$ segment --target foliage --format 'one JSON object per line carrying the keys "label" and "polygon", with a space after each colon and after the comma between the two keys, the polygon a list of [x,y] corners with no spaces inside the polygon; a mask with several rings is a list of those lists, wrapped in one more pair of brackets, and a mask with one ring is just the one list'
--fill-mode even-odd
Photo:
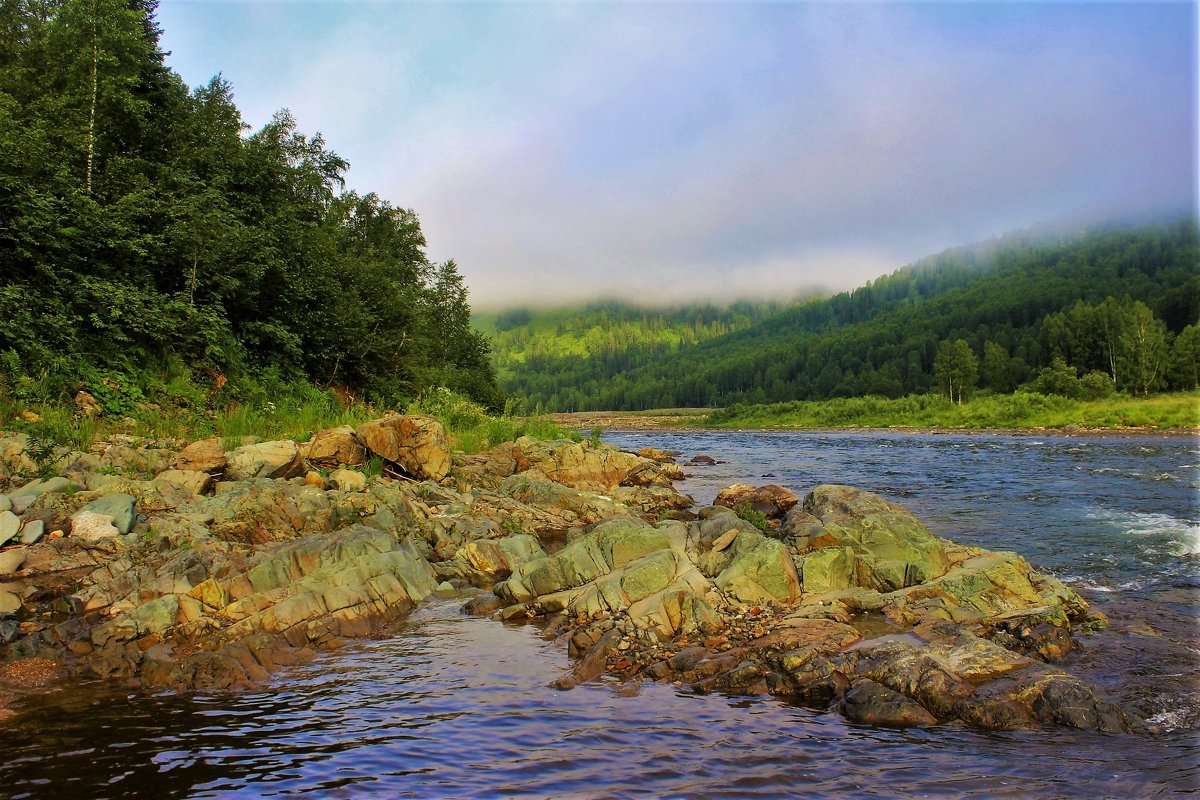
{"label": "foliage", "polygon": [[221,384],[273,370],[290,385],[302,380],[343,390],[360,400],[395,404],[433,386],[446,385],[494,408],[502,405],[484,337],[470,329],[467,293],[454,261],[432,264],[416,214],[373,195],[344,191],[346,163],[319,135],[305,135],[287,111],[280,111],[261,129],[250,133],[233,101],[233,87],[219,76],[192,91],[165,65],[152,0],[49,0],[0,4],[0,322],[0,369],[9,394],[25,402],[64,400],[83,387],[96,398],[105,417],[133,416],[156,390],[146,378],[172,364],[189,364],[193,384],[213,387],[186,401],[222,407]]}
{"label": "foliage", "polygon": [[[694,407],[874,396],[893,398],[926,393],[938,386],[935,362],[942,342],[965,341],[979,361],[978,382],[981,392],[1011,393],[1061,356],[1079,375],[1102,369],[1123,393],[1195,386],[1195,347],[1176,354],[1170,341],[1200,321],[1200,241],[1195,220],[1183,219],[1135,228],[1107,228],[1057,235],[1016,234],[932,256],[852,291],[773,308],[734,306],[706,317],[729,325],[674,345],[700,307],[686,307],[671,313],[631,307],[527,311],[529,322],[512,319],[493,338],[501,387],[556,410],[630,410],[676,406]],[[1140,334],[1126,333],[1134,315],[1143,320]]]}
{"label": "foliage", "polygon": [[804,429],[853,428],[1037,429],[1073,426],[1092,428],[1146,427],[1161,429],[1200,427],[1200,395],[1195,392],[1164,394],[1145,399],[1121,397],[1092,400],[1081,400],[1059,394],[1019,391],[1014,393],[979,396],[970,403],[960,405],[941,395],[912,395],[893,399],[874,396],[758,405],[739,404],[711,413],[704,424],[721,428],[785,428]]}
{"label": "foliage", "polygon": [[27,439],[27,443],[24,453],[34,464],[33,477],[41,479],[47,479],[53,476],[56,472],[54,465],[59,456],[64,450],[60,442],[58,433],[52,426],[45,422],[41,421],[20,426]]}
{"label": "foliage", "polygon": [[482,405],[442,387],[423,395],[408,406],[407,413],[428,414],[440,420],[448,430],[452,446],[468,453],[476,453],[523,436],[531,436],[538,439],[580,438],[577,433],[561,428],[540,414],[529,416],[513,416],[507,411],[499,416],[492,416]]}
{"label": "foliage", "polygon": [[769,531],[770,527],[769,521],[764,513],[755,509],[748,502],[740,505],[736,510],[737,516],[753,525],[764,533]]}
{"label": "foliage", "polygon": [[384,466],[384,459],[380,456],[376,455],[372,455],[370,459],[365,464],[362,471],[369,480],[380,478],[383,474]]}
{"label": "foliage", "polygon": [[[643,307],[616,301],[590,303],[584,307],[549,310],[516,309],[496,314],[478,314],[475,322],[480,331],[491,335],[498,380],[505,391],[542,402],[549,408],[567,411],[598,409],[609,379],[641,368],[653,370],[654,365],[705,342],[765,320],[780,307],[771,303],[736,303],[723,309],[708,303],[659,308]],[[654,403],[652,397],[638,397],[623,405],[609,407],[642,408]]]}
{"label": "foliage", "polygon": [[934,361],[934,375],[939,387],[952,402],[962,403],[975,389],[978,378],[979,361],[965,340],[959,339],[952,342],[948,340],[942,342]]}

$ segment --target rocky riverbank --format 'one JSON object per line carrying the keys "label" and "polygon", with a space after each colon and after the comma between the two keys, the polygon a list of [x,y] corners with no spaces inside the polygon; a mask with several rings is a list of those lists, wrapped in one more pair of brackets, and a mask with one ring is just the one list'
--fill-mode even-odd
{"label": "rocky riverbank", "polygon": [[[470,595],[465,609],[509,621],[536,621],[576,657],[575,668],[554,682],[563,690],[607,672],[625,679],[619,691],[634,694],[643,680],[670,681],[701,691],[778,695],[835,706],[852,721],[891,725],[925,725],[952,720],[1004,730],[1046,724],[1115,732],[1139,724],[1059,665],[1076,637],[1105,624],[1077,594],[1052,578],[1035,573],[1019,555],[969,548],[935,537],[907,511],[869,493],[843,486],[818,486],[802,499],[779,487],[736,487],[719,500],[743,509],[697,508],[671,485],[684,474],[665,452],[633,454],[585,442],[518,440],[474,457],[450,452],[444,429],[430,416],[390,416],[358,426],[322,431],[306,442],[116,440],[99,443],[88,453],[60,453],[47,465],[23,436],[0,437],[0,545],[0,634],[5,660],[0,689],[19,694],[22,675],[85,675],[189,690],[243,686],[347,639],[379,634],[434,592]],[[374,455],[382,475],[363,468]]]}

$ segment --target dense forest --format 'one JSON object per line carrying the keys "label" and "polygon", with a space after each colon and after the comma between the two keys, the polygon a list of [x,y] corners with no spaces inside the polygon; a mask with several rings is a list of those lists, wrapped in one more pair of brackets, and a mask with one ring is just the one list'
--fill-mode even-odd
{"label": "dense forest", "polygon": [[667,308],[646,308],[619,301],[598,301],[579,308],[532,310],[523,308],[497,313],[480,312],[474,317],[477,328],[491,338],[499,382],[520,397],[533,400],[532,406],[546,399],[553,409],[593,408],[581,389],[571,384],[570,375],[563,375],[564,366],[584,371],[589,377],[616,375],[660,363],[676,353],[704,342],[764,321],[779,310],[779,304],[738,302],[724,308],[705,303]]}
{"label": "dense forest", "polygon": [[[750,306],[730,307],[727,332],[702,326],[698,308],[646,311],[631,307],[548,312],[509,311],[494,341],[502,388],[553,410],[630,410],[660,407],[693,407],[866,396],[894,397],[940,391],[961,402],[973,391],[1009,392],[1019,387],[1086,398],[1116,391],[1139,395],[1167,388],[1195,389],[1200,348],[1200,247],[1195,219],[1186,219],[1135,228],[1104,228],[1071,235],[1015,235],[937,254],[850,292],[802,301],[776,311]],[[647,328],[655,330],[657,345],[644,344]],[[702,312],[718,320],[720,309]],[[690,335],[703,328],[715,335]]]}
{"label": "dense forest", "polygon": [[444,385],[492,406],[501,403],[484,338],[471,328],[467,293],[454,262],[430,263],[417,215],[376,196],[345,191],[346,164],[319,135],[305,135],[285,110],[258,131],[249,131],[234,102],[232,86],[219,76],[193,91],[165,63],[152,0],[0,0],[0,382],[10,391],[69,396],[83,386],[95,393],[172,374],[175,385],[200,385],[229,394],[245,380],[304,381],[389,403]]}

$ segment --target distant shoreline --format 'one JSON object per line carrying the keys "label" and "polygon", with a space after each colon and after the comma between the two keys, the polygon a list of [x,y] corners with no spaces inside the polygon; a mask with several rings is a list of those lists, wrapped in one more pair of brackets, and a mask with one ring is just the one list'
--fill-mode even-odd
{"label": "distant shoreline", "polygon": [[875,426],[828,426],[810,427],[779,425],[773,426],[740,426],[720,427],[697,424],[705,417],[706,413],[686,413],[672,414],[667,412],[554,412],[546,415],[553,423],[562,427],[583,430],[600,427],[606,430],[700,432],[731,431],[835,433],[855,432],[866,433],[903,433],[941,435],[960,434],[986,436],[1049,436],[1078,437],[1111,435],[1162,436],[1200,436],[1200,428],[1109,427],[1064,426],[1060,427],[1024,427],[970,428],[902,426],[881,427]]}

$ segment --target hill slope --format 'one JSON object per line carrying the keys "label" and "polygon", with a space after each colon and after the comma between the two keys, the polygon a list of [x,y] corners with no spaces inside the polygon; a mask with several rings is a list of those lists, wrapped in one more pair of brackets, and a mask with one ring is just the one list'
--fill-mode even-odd
{"label": "hill slope", "polygon": [[[585,340],[594,334],[556,322],[553,346],[530,348],[555,314],[568,319],[573,312],[521,312],[493,339],[501,387],[554,410],[620,410],[877,395],[889,397],[927,392],[934,386],[934,360],[942,341],[964,339],[982,363],[979,377],[984,388],[1008,392],[1062,355],[1076,371],[1108,370],[1096,346],[1080,344],[1074,340],[1101,334],[1080,328],[1099,324],[1095,309],[1108,297],[1116,298],[1127,316],[1138,301],[1148,307],[1167,339],[1196,323],[1200,304],[1200,249],[1195,221],[1183,220],[1135,228],[1098,230],[1056,239],[1017,235],[932,256],[853,291],[797,303],[754,319],[754,313],[730,316],[728,331],[665,347],[594,349]],[[670,313],[648,312],[653,318],[671,319]],[[694,310],[680,310],[684,321]]]}

